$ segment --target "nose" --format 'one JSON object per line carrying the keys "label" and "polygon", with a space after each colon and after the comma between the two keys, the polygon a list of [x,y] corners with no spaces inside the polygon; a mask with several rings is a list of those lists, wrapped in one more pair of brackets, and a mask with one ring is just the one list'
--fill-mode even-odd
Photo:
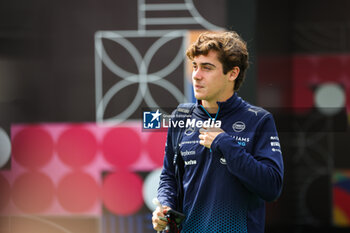
{"label": "nose", "polygon": [[199,68],[195,69],[193,69],[192,76],[193,80],[198,80],[202,79],[201,73]]}

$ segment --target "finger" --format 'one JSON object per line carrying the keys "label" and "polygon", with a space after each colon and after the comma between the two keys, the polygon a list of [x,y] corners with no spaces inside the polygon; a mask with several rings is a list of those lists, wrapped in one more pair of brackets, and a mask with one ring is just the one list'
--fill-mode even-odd
{"label": "finger", "polygon": [[161,216],[153,215],[152,218],[152,222],[157,224],[161,221],[162,221],[159,217],[163,218]]}
{"label": "finger", "polygon": [[156,228],[160,229],[158,228],[162,228],[164,229],[166,227],[167,223],[167,221],[164,221],[156,217],[152,217],[153,228],[156,229]]}
{"label": "finger", "polygon": [[158,219],[158,221],[156,223],[155,227],[159,229],[159,230],[163,230],[167,225],[167,223],[169,222],[165,221]]}
{"label": "finger", "polygon": [[154,230],[159,231],[161,231],[165,229],[165,226],[160,225],[156,223],[153,223],[153,226]]}
{"label": "finger", "polygon": [[165,227],[166,226],[168,222],[160,219],[159,219],[156,221],[159,226]]}
{"label": "finger", "polygon": [[162,231],[166,228],[165,227],[161,226],[156,225],[158,226],[153,226],[154,230],[158,231]]}
{"label": "finger", "polygon": [[160,216],[164,217],[164,215],[160,209],[158,208],[153,212],[153,216],[156,217]]}
{"label": "finger", "polygon": [[204,147],[204,140],[200,140],[199,142],[201,146],[202,144]]}
{"label": "finger", "polygon": [[206,129],[208,130],[206,131],[210,132],[214,131],[218,128],[210,127]]}
{"label": "finger", "polygon": [[157,221],[158,222],[162,224],[165,223],[163,224],[167,224],[167,220],[165,216],[165,214],[166,214],[168,210],[165,209],[165,210],[160,211],[153,215],[154,217]]}
{"label": "finger", "polygon": [[221,130],[219,127],[212,126],[214,127],[210,127],[208,130],[208,131],[213,132],[217,132]]}
{"label": "finger", "polygon": [[157,212],[160,213],[162,212],[163,208],[162,206],[162,209],[158,206],[156,209]]}
{"label": "finger", "polygon": [[201,134],[207,132],[207,129],[202,127],[202,128],[199,129],[199,131]]}
{"label": "finger", "polygon": [[212,127],[212,131],[219,132],[225,132],[219,127],[214,127],[216,126]]}

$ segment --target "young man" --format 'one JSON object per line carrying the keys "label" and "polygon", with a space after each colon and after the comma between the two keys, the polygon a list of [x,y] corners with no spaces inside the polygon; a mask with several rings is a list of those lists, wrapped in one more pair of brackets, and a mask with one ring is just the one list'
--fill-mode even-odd
{"label": "young man", "polygon": [[[278,198],[281,192],[283,180],[283,161],[278,137],[272,115],[264,109],[253,106],[241,99],[236,92],[242,84],[248,65],[248,53],[246,44],[236,32],[224,32],[220,33],[205,33],[200,35],[196,42],[189,47],[187,54],[193,65],[193,71],[192,75],[194,92],[197,101],[190,120],[203,121],[210,119],[214,121],[221,121],[221,128],[206,128],[196,129],[184,133],[179,143],[180,153],[184,161],[183,184],[183,201],[182,210],[186,217],[182,225],[182,232],[236,232],[263,233],[265,222],[265,201],[272,201]],[[158,198],[163,207],[162,211],[158,207],[153,213],[152,223],[155,230],[163,230],[168,223],[160,219],[170,209],[176,209],[176,201],[177,185],[174,168],[174,151],[171,136],[171,129],[169,129],[163,169],[161,174],[158,192]]]}

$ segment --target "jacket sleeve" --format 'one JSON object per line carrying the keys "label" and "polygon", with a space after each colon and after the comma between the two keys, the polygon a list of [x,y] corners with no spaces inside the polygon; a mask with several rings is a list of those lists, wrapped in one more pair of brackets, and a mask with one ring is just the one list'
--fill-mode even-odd
{"label": "jacket sleeve", "polygon": [[158,199],[162,205],[168,206],[173,209],[177,208],[176,207],[177,189],[177,184],[175,176],[175,167],[173,163],[174,157],[174,152],[172,142],[172,128],[169,128],[168,131],[166,144],[165,149],[165,154],[164,158],[163,167],[160,177],[160,181],[158,191]]}
{"label": "jacket sleeve", "polygon": [[272,201],[278,198],[282,190],[283,178],[283,161],[278,137],[274,121],[271,114],[268,114],[260,120],[254,140],[254,144],[252,153],[248,153],[245,148],[241,146],[230,136],[226,133],[222,133],[217,136],[212,143],[211,148],[213,151],[223,155],[226,161],[230,173],[237,177],[246,188],[266,201]]}

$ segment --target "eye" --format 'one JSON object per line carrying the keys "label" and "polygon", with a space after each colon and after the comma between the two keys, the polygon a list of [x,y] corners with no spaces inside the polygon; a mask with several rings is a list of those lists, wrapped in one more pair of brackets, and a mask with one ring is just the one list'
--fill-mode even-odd
{"label": "eye", "polygon": [[194,68],[192,69],[197,69],[197,65],[195,64],[194,63],[192,67]]}

